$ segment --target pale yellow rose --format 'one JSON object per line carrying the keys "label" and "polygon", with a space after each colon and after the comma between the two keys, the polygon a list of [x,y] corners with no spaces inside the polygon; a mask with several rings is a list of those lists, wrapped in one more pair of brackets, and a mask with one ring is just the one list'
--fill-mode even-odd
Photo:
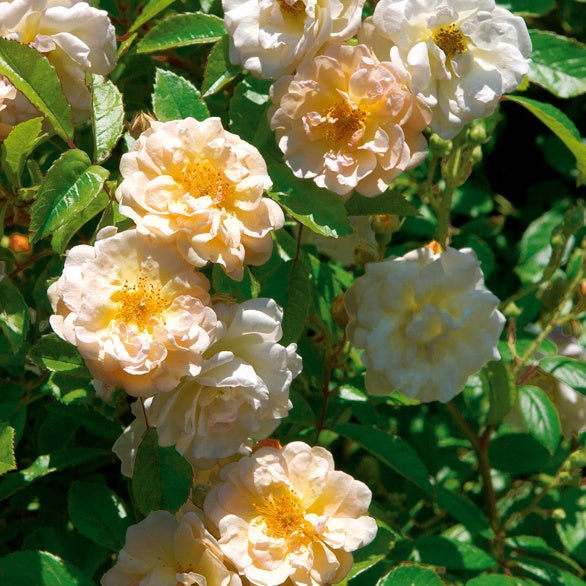
{"label": "pale yellow rose", "polygon": [[[250,441],[263,439],[271,434],[290,409],[289,388],[293,379],[301,370],[301,358],[295,353],[296,345],[282,346],[278,342],[281,337],[282,309],[271,299],[252,299],[239,304],[227,305],[219,302],[213,306],[220,321],[211,345],[204,354],[201,372],[197,376],[185,380],[171,392],[158,394],[151,400],[145,401],[145,409],[149,425],[157,428],[160,446],[173,446],[196,468],[222,458],[245,452]],[[137,446],[136,441],[144,430],[142,409],[133,405],[133,412],[139,421],[132,424],[114,448],[123,461],[124,472],[130,470],[128,463]]]}
{"label": "pale yellow rose", "polygon": [[400,173],[421,163],[427,155],[427,143],[422,133],[431,119],[430,109],[410,89],[410,76],[399,62],[380,62],[367,46],[333,45],[322,54],[303,63],[295,75],[282,77],[271,88],[272,108],[269,113],[271,127],[274,131],[285,162],[297,177],[313,179],[315,183],[345,197],[349,196],[352,190],[369,197],[381,194]]}
{"label": "pale yellow rose", "polygon": [[156,235],[159,239],[175,243],[181,254],[197,268],[212,262],[220,264],[230,277],[239,280],[243,277],[243,263],[258,265],[267,261],[272,251],[272,231],[281,227],[284,222],[283,212],[277,203],[262,195],[272,185],[264,160],[256,148],[223,128],[219,118],[210,118],[202,122],[189,118],[180,121],[152,122],[151,127],[138,138],[132,151],[122,156],[120,167],[124,179],[116,192],[121,212],[135,221],[139,231]]}
{"label": "pale yellow rose", "polygon": [[444,139],[451,139],[470,121],[488,116],[494,110],[503,94],[515,90],[529,70],[531,42],[525,21],[491,0],[381,0],[376,5],[373,16],[368,19],[358,36],[360,41],[372,47],[380,59],[386,60],[393,52],[404,64],[412,76],[412,86],[433,110],[431,129]]}
{"label": "pale yellow rose", "polygon": [[[81,122],[89,116],[91,101],[90,95],[85,83],[85,74],[89,72],[106,75],[113,69],[116,59],[116,44],[115,31],[106,11],[97,9],[83,0],[13,0],[9,2],[0,2],[0,36],[28,45],[46,56],[49,61],[55,68],[60,79],[64,93],[72,108],[74,122]],[[22,95],[22,99],[11,111],[11,123],[4,118],[8,113],[0,113],[0,122],[14,124],[40,114]]]}
{"label": "pale yellow rose", "polygon": [[101,586],[128,586],[133,585],[158,586],[241,586],[241,581],[237,574],[226,567],[222,554],[215,539],[205,528],[197,513],[192,511],[180,512],[175,516],[168,512],[159,510],[152,512],[142,521],[127,529],[125,545],[119,553],[117,562],[101,579]]}
{"label": "pale yellow rose", "polygon": [[99,234],[95,246],[79,245],[69,250],[62,276],[48,288],[48,295],[55,313],[50,319],[51,326],[60,337],[77,346],[94,378],[106,388],[120,386],[131,395],[144,396],[174,389],[184,376],[198,374],[201,368],[202,355],[210,343],[210,335],[217,324],[216,314],[209,305],[209,282],[178,254],[175,248],[131,230],[116,234],[114,228],[105,228]]}
{"label": "pale yellow rose", "polygon": [[447,402],[464,388],[468,376],[478,371],[487,361],[501,358],[496,347],[506,318],[496,309],[500,300],[486,288],[478,259],[471,249],[457,250],[451,248],[438,253],[429,248],[420,248],[398,257],[366,265],[365,274],[356,279],[345,295],[345,303],[350,319],[347,328],[348,339],[358,348],[364,350],[362,359],[366,369],[366,390],[373,395],[388,395],[395,389],[423,402],[436,401]]}
{"label": "pale yellow rose", "polygon": [[262,77],[274,79],[291,72],[305,59],[314,55],[327,43],[345,41],[354,35],[360,26],[363,0],[222,0],[226,28],[230,36],[230,58],[233,63],[241,63],[243,67]]}
{"label": "pale yellow rose", "polygon": [[315,586],[333,584],[343,579],[352,566],[353,558],[351,552],[371,542],[376,535],[377,527],[375,520],[367,514],[372,494],[366,485],[343,472],[335,470],[332,455],[323,448],[310,446],[302,442],[293,442],[280,449],[272,447],[262,447],[249,456],[222,468],[220,472],[221,482],[212,488],[204,503],[205,516],[210,525],[210,530],[219,536],[218,544],[226,557],[250,583],[259,586],[276,586],[280,584]]}

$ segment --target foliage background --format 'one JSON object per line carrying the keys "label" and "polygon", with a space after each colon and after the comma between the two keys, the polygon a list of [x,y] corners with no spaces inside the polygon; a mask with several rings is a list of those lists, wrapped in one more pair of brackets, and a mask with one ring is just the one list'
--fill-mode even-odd
{"label": "foliage background", "polygon": [[[305,369],[292,386],[293,409],[274,434],[284,443],[296,439],[323,444],[335,454],[336,466],[369,484],[374,496],[371,511],[381,526],[376,541],[358,552],[347,586],[466,584],[472,586],[549,584],[568,586],[582,584],[586,559],[586,495],[581,484],[586,433],[563,439],[552,393],[559,379],[586,394],[586,364],[560,356],[547,334],[558,325],[584,341],[586,218],[580,191],[586,172],[586,146],[579,132],[586,120],[586,2],[575,0],[513,0],[501,3],[527,18],[535,50],[529,81],[492,116],[464,134],[458,147],[466,156],[451,212],[453,247],[471,246],[480,258],[488,287],[500,297],[508,322],[500,347],[503,361],[487,365],[452,403],[417,405],[395,393],[383,398],[366,397],[358,353],[345,342],[339,298],[368,261],[407,251],[431,241],[438,227],[432,195],[442,188],[443,144],[433,144],[426,164],[400,177],[390,192],[374,200],[355,196],[346,202],[306,181],[295,179],[283,164],[266,120],[269,82],[255,79],[229,63],[219,1],[107,0],[93,3],[109,11],[119,36],[119,62],[109,80],[88,76],[95,103],[91,121],[74,129],[54,71],[34,50],[0,39],[0,71],[37,103],[54,129],[45,133],[38,118],[19,125],[1,146],[0,213],[4,227],[0,257],[6,264],[6,277],[0,281],[0,566],[0,584],[93,584],[111,566],[128,527],[154,508],[178,509],[192,485],[191,469],[172,448],[159,449],[152,429],[141,447],[150,489],[124,478],[111,446],[131,418],[126,395],[118,392],[112,405],[95,398],[90,376],[76,350],[50,332],[47,285],[62,273],[64,252],[74,244],[92,242],[100,226],[130,227],[130,221],[118,214],[114,197],[120,157],[132,144],[139,112],[152,111],[160,120],[217,115],[229,129],[262,150],[275,186],[270,194],[288,211],[288,225],[276,234],[273,258],[265,265],[248,270],[241,284],[228,279],[218,267],[205,269],[214,290],[241,300],[257,296],[274,297],[285,309],[283,345],[297,340]],[[380,234],[377,247],[361,244],[353,264],[345,266],[320,251],[305,235],[313,232],[332,238],[353,232],[347,215],[397,214],[406,219],[398,232]],[[521,403],[526,431],[501,422],[516,402]],[[30,236],[31,250],[19,250],[20,235]]]}

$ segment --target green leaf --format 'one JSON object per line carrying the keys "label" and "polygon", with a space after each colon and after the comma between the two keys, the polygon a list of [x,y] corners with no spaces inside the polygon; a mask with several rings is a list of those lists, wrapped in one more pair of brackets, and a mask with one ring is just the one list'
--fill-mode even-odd
{"label": "green leaf", "polygon": [[344,204],[348,215],[361,215],[392,214],[402,216],[416,216],[420,215],[417,208],[405,199],[403,195],[397,192],[389,191],[375,197],[365,197],[355,192]]}
{"label": "green leaf", "polygon": [[91,448],[72,447],[59,450],[49,455],[40,455],[28,468],[21,470],[7,473],[0,482],[0,500],[4,499],[21,490],[28,486],[34,481],[56,471],[79,465],[83,463],[91,461],[104,456],[103,450]]}
{"label": "green leaf", "polygon": [[68,496],[68,507],[69,517],[74,526],[80,533],[94,542],[112,551],[116,551],[122,548],[124,544],[126,531],[130,523],[124,504],[118,496],[103,484],[88,482],[76,481],[71,485]]}
{"label": "green leaf", "polygon": [[586,92],[586,46],[572,39],[547,31],[529,30],[533,48],[531,56],[532,61],[529,76],[531,81],[545,88],[556,96],[563,98],[575,97]]}
{"label": "green leaf", "polygon": [[356,424],[347,423],[336,425],[333,431],[352,440],[398,473],[424,490],[434,494],[434,489],[429,480],[429,475],[423,463],[410,445],[398,437],[375,428],[370,428]]}
{"label": "green leaf", "polygon": [[151,428],[145,432],[137,451],[132,482],[132,490],[138,507],[144,515],[154,510],[164,509],[174,513],[187,500],[191,488],[192,476],[191,466],[177,451],[174,446],[163,448],[158,445],[158,438],[156,428]]}
{"label": "green leaf", "polygon": [[586,395],[586,364],[574,359],[566,357],[546,357],[539,361],[539,366],[556,377],[560,381],[566,384],[576,391]]}
{"label": "green leaf", "polygon": [[491,528],[487,517],[481,509],[465,496],[454,491],[448,490],[441,486],[437,486],[436,489],[438,505],[449,513],[453,517],[464,525],[468,530],[472,536],[479,535],[489,539],[495,536]]}
{"label": "green leaf", "polygon": [[12,470],[16,469],[16,462],[14,452],[14,441],[15,431],[13,427],[4,422],[0,422],[0,475]]}
{"label": "green leaf", "polygon": [[489,445],[489,458],[493,468],[514,474],[524,474],[537,471],[543,472],[544,463],[549,461],[550,457],[546,449],[536,440],[531,436],[525,433],[507,433],[494,438]]}
{"label": "green leaf", "polygon": [[312,180],[296,178],[289,168],[281,164],[269,165],[269,174],[274,184],[270,195],[283,206],[293,217],[316,233],[330,237],[337,237],[351,234],[353,230],[348,218],[341,198],[332,192],[318,187]]}
{"label": "green leaf", "polygon": [[466,582],[466,586],[523,586],[528,583],[519,578],[514,577],[501,574],[488,574],[486,575],[481,575]]}
{"label": "green leaf", "polygon": [[384,577],[379,580],[376,586],[441,586],[443,583],[434,571],[430,569],[414,565],[404,565],[394,569]]}
{"label": "green leaf", "polygon": [[2,144],[2,151],[1,160],[2,168],[11,184],[18,187],[21,186],[21,176],[26,159],[37,144],[37,138],[41,131],[43,117],[37,117],[20,123],[14,126]]}
{"label": "green leaf", "polygon": [[578,185],[582,184],[586,178],[586,145],[581,142],[580,135],[577,129],[571,120],[562,112],[550,104],[541,102],[520,96],[515,95],[513,96],[505,96],[502,98],[522,105],[527,109],[549,128],[562,141],[575,157],[579,174],[578,181]]}
{"label": "green leaf", "polygon": [[92,79],[92,121],[94,132],[94,144],[95,162],[101,163],[107,159],[124,131],[124,107],[121,93],[113,83],[99,75],[93,74]]}
{"label": "green leaf", "polygon": [[290,265],[290,269],[287,288],[287,298],[284,308],[282,327],[283,332],[281,344],[285,346],[293,342],[297,342],[306,328],[309,311],[309,307],[311,302],[312,290],[310,278],[309,267],[303,254],[297,260],[289,261]]}
{"label": "green leaf", "polygon": [[62,339],[55,334],[50,334],[40,338],[30,351],[30,356],[36,364],[54,372],[62,373],[72,377],[81,378],[87,380],[92,378],[80,354],[76,347]]}
{"label": "green leaf", "polygon": [[519,245],[520,254],[518,264],[515,271],[520,278],[524,283],[531,283],[538,282],[541,278],[545,269],[548,265],[552,252],[552,246],[551,242],[553,233],[563,223],[563,214],[555,208],[548,211],[532,222],[531,222],[521,238]]}
{"label": "green leaf", "polygon": [[21,585],[50,586],[92,586],[93,582],[87,577],[75,566],[62,560],[58,557],[50,553],[42,551],[17,551],[0,558],[0,584],[16,586]]}
{"label": "green leaf", "polygon": [[31,210],[31,230],[34,234],[32,238],[33,243],[48,235],[65,228],[71,223],[77,224],[79,218],[87,209],[93,210],[94,201],[102,189],[103,185],[110,173],[102,167],[92,165],[87,155],[82,150],[74,149],[64,152],[61,156],[50,168],[40,189]]}
{"label": "green leaf", "polygon": [[22,92],[47,118],[50,124],[61,137],[67,141],[73,138],[73,128],[71,118],[71,109],[68,102],[63,93],[59,78],[54,68],[44,56],[36,50],[23,44],[0,37],[0,75],[6,76],[16,88]]}
{"label": "green leaf", "polygon": [[220,264],[214,263],[212,270],[212,277],[211,279],[213,290],[224,295],[234,298],[238,302],[242,302],[252,298],[258,297],[260,287],[258,283],[254,278],[250,270],[246,265],[244,268],[244,275],[242,281],[236,281],[226,275]]}
{"label": "green leaf", "polygon": [[167,49],[205,43],[213,43],[221,39],[225,32],[223,20],[217,16],[200,13],[184,13],[171,16],[160,23],[150,30],[137,45],[136,53],[145,53],[162,51]]}
{"label": "green leaf", "polygon": [[19,290],[14,284],[10,278],[4,277],[0,282],[0,329],[7,338],[14,353],[18,351],[24,343],[28,331],[30,318],[27,304]]}
{"label": "green leaf", "polygon": [[515,13],[534,16],[544,16],[553,10],[556,4],[555,0],[497,0],[497,3]]}
{"label": "green leaf", "polygon": [[497,564],[496,560],[482,549],[471,544],[444,537],[433,535],[417,538],[413,543],[413,547],[418,552],[417,559],[424,563],[441,566],[454,570],[484,570],[493,567]]}
{"label": "green leaf", "polygon": [[259,79],[252,77],[245,77],[241,82],[237,84],[230,102],[230,130],[242,138],[259,148],[273,135],[268,123],[267,111],[270,103],[269,90],[272,81]]}
{"label": "green leaf", "polygon": [[520,407],[523,419],[527,428],[533,437],[538,441],[548,450],[550,454],[554,453],[561,439],[561,427],[558,413],[555,407],[544,391],[537,387],[529,385],[524,385],[519,390],[519,397]]}
{"label": "green leaf", "polygon": [[[53,250],[59,254],[63,253],[72,237],[90,220],[107,207],[110,203],[110,199],[104,190],[100,190],[93,199],[89,199],[87,206],[76,215],[70,217],[70,220],[54,232],[51,239],[51,246]],[[100,170],[107,176],[108,172],[104,169],[100,167],[94,167]]]}
{"label": "green leaf", "polygon": [[519,557],[515,559],[515,565],[517,566],[531,577],[549,586],[584,586],[584,580],[554,565],[532,558],[527,558]]}
{"label": "green leaf", "polygon": [[484,380],[490,407],[486,422],[489,425],[499,425],[516,403],[517,399],[517,389],[510,364],[502,361],[491,361],[482,369],[481,374]]}
{"label": "green leaf", "polygon": [[160,121],[180,120],[189,117],[202,121],[209,118],[209,111],[197,88],[184,78],[172,72],[157,68],[156,73],[154,91],[152,97],[153,109],[155,114]]}
{"label": "green leaf", "polygon": [[111,552],[95,544],[71,528],[42,526],[36,528],[25,536],[21,550],[32,550],[45,551],[57,556],[66,562],[71,562],[88,576],[93,576],[100,566],[104,565],[110,556]]}
{"label": "green leaf", "polygon": [[556,522],[556,529],[561,541],[566,549],[575,559],[579,560],[582,564],[586,564],[586,493],[578,487],[569,487],[564,493],[560,504],[566,514],[565,518]]}
{"label": "green leaf", "polygon": [[175,0],[149,0],[142,10],[140,14],[127,32],[132,33],[139,29],[143,25],[156,16],[166,8],[172,4]]}
{"label": "green leaf", "polygon": [[226,34],[216,43],[209,53],[204,74],[202,86],[202,91],[203,97],[207,97],[220,91],[224,86],[232,81],[243,69],[238,65],[234,65],[230,62],[229,53],[230,36]]}

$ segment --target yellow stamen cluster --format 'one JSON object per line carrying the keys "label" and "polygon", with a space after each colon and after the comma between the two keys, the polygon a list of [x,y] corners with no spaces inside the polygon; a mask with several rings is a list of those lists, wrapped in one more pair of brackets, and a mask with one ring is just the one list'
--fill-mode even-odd
{"label": "yellow stamen cluster", "polygon": [[160,289],[156,287],[145,277],[141,275],[135,284],[130,284],[126,281],[123,287],[111,296],[111,300],[119,305],[113,320],[136,326],[139,331],[149,330],[150,326],[149,322],[152,317],[157,317],[161,314],[168,304],[164,297],[160,294]]}
{"label": "yellow stamen cluster", "polygon": [[213,164],[208,161],[202,161],[191,164],[183,173],[181,182],[185,188],[192,196],[197,197],[210,196],[214,205],[219,205],[234,194],[234,184],[226,178],[224,174],[217,170]]}
{"label": "yellow stamen cluster", "polygon": [[271,494],[265,502],[259,505],[255,503],[253,506],[262,517],[266,525],[266,533],[269,537],[282,538],[289,538],[294,534],[301,534],[307,537],[314,533],[314,527],[304,518],[304,510],[300,500],[294,492],[289,489],[286,489],[277,495]]}
{"label": "yellow stamen cluster", "polygon": [[451,60],[456,55],[465,53],[467,50],[467,44],[464,36],[456,24],[452,24],[448,26],[441,26],[434,29],[432,33],[432,38],[434,42],[445,54],[447,60]]}
{"label": "yellow stamen cluster", "polygon": [[302,0],[297,0],[292,4],[287,3],[286,0],[277,0],[279,6],[281,11],[293,16],[296,16],[300,14],[305,12],[306,6]]}
{"label": "yellow stamen cluster", "polygon": [[325,130],[325,138],[329,147],[338,149],[347,145],[355,133],[365,127],[364,120],[368,113],[358,108],[354,108],[345,101],[341,101],[326,109],[322,115],[326,120],[320,124]]}

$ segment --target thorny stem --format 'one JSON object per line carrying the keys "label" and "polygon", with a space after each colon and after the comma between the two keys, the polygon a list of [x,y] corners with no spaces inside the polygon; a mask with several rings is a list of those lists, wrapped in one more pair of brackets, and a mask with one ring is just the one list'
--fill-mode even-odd
{"label": "thorny stem", "polygon": [[489,426],[483,435],[479,437],[466,420],[454,402],[450,401],[446,405],[448,411],[464,435],[470,442],[477,458],[480,473],[483,483],[483,489],[487,512],[490,524],[495,536],[495,541],[501,539],[501,526],[496,504],[496,495],[493,484],[491,474],[491,468],[488,455],[489,440],[493,430],[492,426]]}
{"label": "thorny stem", "polygon": [[49,255],[54,252],[50,249],[45,249],[30,257],[22,263],[15,266],[14,270],[10,273],[7,276],[11,279],[41,258]]}
{"label": "thorny stem", "polygon": [[331,350],[326,360],[324,378],[324,383],[322,386],[322,392],[323,398],[320,416],[316,426],[316,435],[314,440],[314,444],[317,444],[322,430],[326,428],[325,421],[329,399],[333,392],[329,388],[331,380],[331,373],[336,363],[337,358],[343,350],[346,342],[346,337],[344,336]]}

